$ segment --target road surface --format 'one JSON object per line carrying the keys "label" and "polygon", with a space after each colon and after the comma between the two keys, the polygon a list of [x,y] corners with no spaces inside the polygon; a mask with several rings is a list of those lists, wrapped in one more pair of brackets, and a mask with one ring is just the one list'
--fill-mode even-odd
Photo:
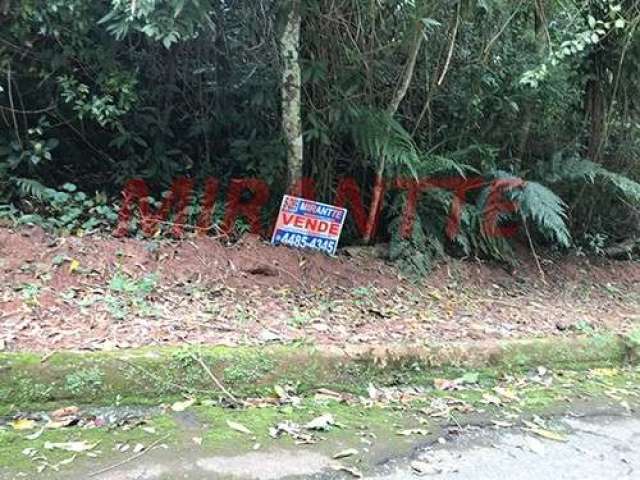
{"label": "road surface", "polygon": [[[565,442],[548,439],[520,428],[466,427],[459,433],[427,446],[417,446],[411,456],[402,458],[376,458],[367,460],[368,465],[358,465],[355,457],[340,461],[346,466],[355,466],[363,471],[365,478],[376,480],[415,480],[419,478],[442,480],[627,480],[640,479],[640,417],[632,416],[597,416],[565,417],[556,420],[569,433]],[[173,458],[170,453],[152,452],[137,464],[130,464],[97,477],[103,480],[210,480],[235,478],[239,480],[278,480],[292,478],[311,478],[320,480],[340,478],[355,478],[351,473],[334,471],[335,460],[310,448],[299,448],[292,450],[258,451],[231,457],[203,457],[184,455]],[[379,443],[398,439],[378,439]],[[77,480],[86,478],[80,475]]]}

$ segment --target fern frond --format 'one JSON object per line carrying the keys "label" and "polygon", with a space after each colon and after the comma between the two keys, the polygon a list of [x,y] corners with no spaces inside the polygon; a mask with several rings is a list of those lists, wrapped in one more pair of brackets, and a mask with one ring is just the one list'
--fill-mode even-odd
{"label": "fern frond", "polygon": [[467,172],[478,173],[478,171],[469,165],[462,164],[451,158],[439,155],[426,155],[421,157],[419,172],[421,176],[430,176],[443,173],[454,172],[461,177],[465,177]]}
{"label": "fern frond", "polygon": [[12,179],[18,189],[19,193],[21,197],[32,197],[40,201],[43,201],[47,195],[49,189],[45,186],[39,182],[33,179],[21,178],[17,177]]}
{"label": "fern frond", "polygon": [[605,180],[609,187],[613,187],[620,194],[628,200],[640,205],[640,184],[626,176],[619,173],[613,172],[596,163],[589,160],[576,157],[565,158],[561,155],[555,155],[549,164],[543,171],[542,177],[546,183],[556,183],[564,181],[570,181],[583,180],[593,184],[599,178]]}
{"label": "fern frond", "polygon": [[418,150],[411,136],[398,121],[384,111],[357,109],[352,116],[350,128],[352,136],[357,147],[367,156],[377,160],[384,159],[389,166],[389,171],[395,170],[398,174],[403,170],[408,171],[414,178],[418,176],[417,168],[420,162]]}
{"label": "fern frond", "polygon": [[552,158],[550,162],[545,162],[539,169],[539,176],[544,184],[552,184],[567,181],[572,181],[583,180],[592,183],[603,168],[595,162],[574,156],[566,157],[560,154],[556,154]]}
{"label": "fern frond", "polygon": [[[548,240],[566,248],[571,245],[571,235],[567,223],[566,204],[560,197],[547,187],[537,182],[525,181],[504,171],[497,171],[492,174],[493,179],[502,180],[508,180],[513,182],[513,187],[504,193],[517,203],[518,212],[524,221],[528,221]],[[478,201],[481,211],[485,211],[492,186],[482,191]]]}
{"label": "fern frond", "polygon": [[601,169],[599,176],[605,179],[624,197],[628,200],[636,204],[640,205],[640,184],[629,178],[623,175],[603,169]]}
{"label": "fern frond", "polygon": [[567,223],[566,205],[563,200],[552,191],[538,182],[526,182],[523,188],[518,190],[515,194],[515,198],[519,203],[519,210],[525,221],[530,221],[548,240],[556,242],[560,246],[567,248],[571,245],[571,235],[568,228]]}
{"label": "fern frond", "polygon": [[387,169],[390,174],[403,175],[409,174],[415,178],[429,176],[449,172],[454,172],[458,175],[464,177],[466,172],[475,171],[470,165],[462,164],[453,158],[433,154],[421,155],[412,137],[399,122],[386,112],[366,109],[358,109],[351,113],[350,131],[356,145],[366,156],[377,160],[384,159],[389,168]]}

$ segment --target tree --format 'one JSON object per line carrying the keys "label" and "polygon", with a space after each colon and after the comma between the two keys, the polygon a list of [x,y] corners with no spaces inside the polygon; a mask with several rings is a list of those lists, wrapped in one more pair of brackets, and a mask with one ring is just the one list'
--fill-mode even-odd
{"label": "tree", "polygon": [[[196,181],[214,175],[224,187],[232,178],[261,178],[277,190],[301,185],[300,177],[311,177],[319,201],[334,202],[343,177],[351,177],[369,207],[368,225],[349,214],[343,241],[387,239],[398,256],[416,250],[499,257],[507,242],[491,243],[481,234],[487,191],[472,191],[458,197],[460,229],[457,238],[436,238],[435,232],[444,232],[453,201],[451,192],[431,188],[419,195],[413,240],[405,242],[393,232],[407,204],[408,192],[383,186],[392,178],[475,177],[489,184],[502,179],[530,187],[505,193],[519,200],[524,210],[504,220],[521,225],[524,217],[534,240],[568,244],[563,225],[565,207],[573,238],[597,234],[612,240],[640,234],[640,226],[627,219],[640,217],[640,164],[640,104],[637,93],[640,74],[640,5],[638,0],[522,0],[124,0],[89,2],[83,0],[0,0],[0,198],[28,211],[34,202],[46,209],[39,193],[73,182],[82,193],[104,191],[106,200],[117,202],[124,181],[140,177],[149,182],[156,198],[181,175]],[[554,191],[545,193],[535,182]],[[380,230],[372,231],[379,217]]]}
{"label": "tree", "polygon": [[[282,126],[287,146],[287,161],[288,183],[289,188],[293,188],[300,183],[303,176],[304,161],[303,156],[303,142],[301,108],[301,98],[302,76],[299,57],[300,51],[301,21],[301,0],[286,0],[285,9],[286,24],[280,40],[282,60],[283,61],[281,95],[282,93]],[[296,194],[301,192],[290,192]]]}

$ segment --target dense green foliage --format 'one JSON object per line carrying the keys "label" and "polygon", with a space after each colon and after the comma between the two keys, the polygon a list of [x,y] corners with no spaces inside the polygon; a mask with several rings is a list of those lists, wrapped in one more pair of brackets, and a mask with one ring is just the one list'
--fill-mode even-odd
{"label": "dense green foliage", "polygon": [[[303,2],[302,24],[303,108],[305,173],[315,180],[319,199],[332,201],[340,176],[357,178],[368,202],[381,159],[385,159],[385,176],[479,175],[487,179],[524,179],[520,185],[504,192],[521,206],[509,219],[537,241],[564,247],[598,236],[608,243],[637,235],[640,203],[640,124],[640,6],[633,0],[310,0]],[[71,182],[90,197],[98,190],[117,203],[124,180],[143,176],[160,193],[182,174],[200,180],[210,175],[226,180],[236,177],[261,177],[273,185],[273,209],[286,181],[286,149],[280,125],[280,63],[278,43],[286,0],[0,0],[0,201],[5,211],[41,212],[53,190]],[[392,257],[405,258],[417,249],[427,263],[444,251],[506,258],[509,244],[484,232],[482,221],[488,194],[481,188],[470,193],[462,215],[462,229],[452,242],[443,235],[453,195],[442,190],[431,190],[421,195],[412,237],[402,239],[396,230],[405,200],[403,192],[387,191],[379,236],[392,239]],[[410,83],[396,110],[390,107],[408,71]],[[76,217],[86,222],[97,205],[93,202]],[[112,217],[106,209],[90,228]],[[409,53],[417,50],[415,69],[410,71]]]}

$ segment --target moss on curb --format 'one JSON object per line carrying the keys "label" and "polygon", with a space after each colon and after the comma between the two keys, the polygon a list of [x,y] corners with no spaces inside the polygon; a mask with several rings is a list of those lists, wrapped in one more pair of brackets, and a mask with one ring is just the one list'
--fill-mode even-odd
{"label": "moss on curb", "polygon": [[574,369],[620,365],[637,360],[638,343],[635,336],[623,337],[609,333],[585,337],[547,338],[512,341],[467,343],[427,346],[364,346],[340,348],[327,348],[304,346],[243,347],[153,348],[94,353],[64,352],[56,353],[41,361],[42,356],[31,353],[0,353],[0,405],[26,407],[54,402],[107,403],[116,401],[133,404],[156,404],[160,401],[202,392],[215,395],[217,389],[210,375],[202,366],[202,361],[214,375],[239,397],[259,396],[272,389],[274,384],[294,384],[301,393],[317,387],[333,388],[352,393],[363,393],[371,381],[377,385],[429,385],[434,378],[452,376],[466,369],[486,370],[485,375],[496,375],[496,371],[515,371],[543,365],[552,368]]}
{"label": "moss on curb", "polygon": [[[132,455],[115,447],[126,443],[132,448],[139,443],[147,447],[158,441],[167,446],[169,457],[163,448],[150,453],[146,460],[150,465],[179,458],[187,464],[212,456],[235,456],[253,452],[258,443],[261,451],[281,451],[285,449],[300,449],[287,434],[275,439],[270,435],[270,428],[283,422],[303,425],[320,415],[331,414],[337,422],[336,427],[317,434],[322,440],[311,448],[325,456],[362,444],[362,438],[377,439],[358,459],[358,466],[366,473],[383,459],[410,454],[415,446],[435,442],[454,426],[469,425],[497,427],[495,420],[518,428],[536,415],[546,416],[553,423],[553,417],[559,415],[609,411],[620,412],[638,408],[640,367],[596,368],[585,371],[554,370],[540,378],[540,372],[530,372],[496,378],[481,377],[461,390],[444,391],[431,389],[410,401],[385,401],[371,404],[368,400],[343,403],[316,398],[314,394],[299,398],[295,404],[270,404],[255,408],[224,408],[205,396],[184,412],[174,412],[166,406],[151,408],[124,408],[125,412],[133,411],[144,423],[133,422],[124,426],[113,425],[95,428],[72,426],[62,429],[44,429],[36,439],[28,438],[44,424],[27,431],[16,431],[0,424],[0,478],[88,478],[89,473],[120,462]],[[60,465],[59,475],[49,467],[41,477],[36,475],[36,468],[44,463],[55,465],[71,458],[71,453],[45,448],[45,442],[84,441],[97,446],[91,451],[95,458],[81,454],[69,465]],[[439,412],[443,405],[465,405],[461,411],[451,410],[445,415]],[[117,405],[94,410],[122,416]],[[248,435],[229,426],[229,421],[239,423],[250,430]],[[402,430],[418,428],[426,434],[398,435]],[[25,449],[38,451],[32,455],[25,455]],[[92,406],[83,414],[91,416]]]}

